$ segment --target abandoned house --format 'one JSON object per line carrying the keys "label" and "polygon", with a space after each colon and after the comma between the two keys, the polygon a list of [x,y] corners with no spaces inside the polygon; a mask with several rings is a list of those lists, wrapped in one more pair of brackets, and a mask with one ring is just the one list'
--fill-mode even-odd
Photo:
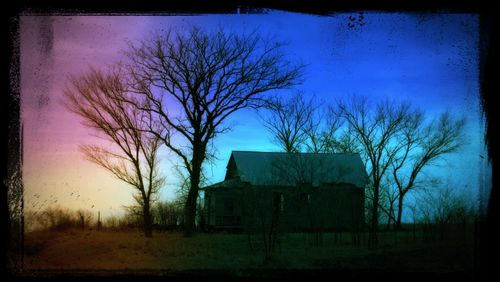
{"label": "abandoned house", "polygon": [[359,154],[309,153],[286,153],[239,151],[233,151],[227,165],[225,180],[201,189],[204,193],[204,210],[207,229],[227,229],[248,230],[257,229],[271,221],[281,229],[289,231],[325,230],[360,230],[364,222],[364,207],[365,187],[369,181],[365,168]]}

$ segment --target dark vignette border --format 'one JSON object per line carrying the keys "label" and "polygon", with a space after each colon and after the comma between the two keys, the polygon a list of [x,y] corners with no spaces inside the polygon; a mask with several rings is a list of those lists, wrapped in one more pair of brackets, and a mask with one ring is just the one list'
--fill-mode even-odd
{"label": "dark vignette border", "polygon": [[[293,0],[270,0],[266,1],[234,0],[204,0],[162,1],[141,1],[121,0],[99,1],[91,0],[80,3],[76,1],[47,1],[25,0],[2,8],[2,13],[4,45],[7,49],[2,58],[2,76],[5,81],[2,88],[0,118],[3,135],[1,141],[1,180],[0,205],[2,233],[8,235],[1,241],[1,271],[6,277],[19,279],[44,278],[80,279],[84,277],[101,278],[105,279],[112,275],[122,279],[135,279],[140,277],[157,278],[168,276],[183,278],[196,276],[209,277],[230,277],[287,278],[350,277],[391,278],[397,275],[386,273],[362,272],[302,271],[268,271],[259,273],[244,271],[236,273],[229,273],[222,271],[202,271],[153,273],[138,270],[129,273],[107,271],[92,273],[85,272],[72,274],[61,272],[25,274],[16,272],[8,265],[14,254],[12,248],[16,240],[22,242],[22,238],[10,238],[11,228],[7,199],[8,188],[4,180],[14,171],[22,172],[22,131],[20,117],[20,84],[19,35],[19,16],[23,14],[43,15],[56,14],[104,14],[111,15],[134,14],[150,14],[159,15],[213,13],[235,13],[238,8],[241,12],[258,13],[265,9],[275,9],[324,16],[333,12],[374,11],[425,13],[451,12],[456,13],[478,13],[480,17],[480,76],[482,109],[487,123],[485,140],[493,170],[491,194],[488,203],[488,211],[485,218],[481,218],[477,224],[476,267],[473,273],[431,274],[433,278],[443,279],[443,275],[457,277],[483,276],[495,273],[495,258],[499,254],[498,242],[499,234],[495,225],[498,221],[498,177],[495,173],[498,159],[496,145],[498,141],[496,134],[499,130],[497,122],[498,112],[495,108],[494,97],[498,88],[494,80],[496,76],[498,41],[497,16],[493,5],[478,1],[441,0],[437,1],[425,0],[418,1],[412,0],[403,1],[391,0],[374,1],[366,0],[321,0],[315,1]],[[417,274],[401,273],[402,277],[421,278],[430,274],[421,273]]]}

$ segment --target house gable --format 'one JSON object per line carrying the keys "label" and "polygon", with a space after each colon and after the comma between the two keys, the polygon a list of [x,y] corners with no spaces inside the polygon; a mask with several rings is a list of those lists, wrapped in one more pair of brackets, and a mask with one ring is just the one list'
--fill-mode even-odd
{"label": "house gable", "polygon": [[230,157],[230,158],[226,167],[226,172],[225,179],[223,180],[237,179],[239,178],[237,165],[236,164],[233,153]]}

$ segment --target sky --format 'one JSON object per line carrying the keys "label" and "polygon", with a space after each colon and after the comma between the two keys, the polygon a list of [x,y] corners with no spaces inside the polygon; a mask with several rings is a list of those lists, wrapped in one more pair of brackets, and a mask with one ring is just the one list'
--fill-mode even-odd
{"label": "sky", "polygon": [[[239,14],[171,16],[22,16],[20,21],[21,97],[21,116],[24,128],[24,148],[23,172],[25,208],[36,210],[51,204],[57,204],[75,209],[84,208],[105,216],[122,214],[122,206],[131,204],[133,189],[113,177],[110,173],[85,160],[77,146],[84,144],[103,144],[103,140],[96,137],[96,133],[82,125],[79,117],[69,112],[61,105],[62,93],[69,75],[82,75],[91,67],[103,68],[122,59],[128,42],[136,43],[171,27],[186,28],[195,25],[210,29],[222,26],[235,32],[258,31],[287,42],[286,55],[307,65],[304,82],[295,88],[324,102],[328,102],[351,95],[363,95],[374,101],[385,98],[409,101],[432,116],[447,110],[467,119],[466,144],[459,153],[452,154],[426,173],[449,179],[472,197],[477,197],[480,178],[484,176],[480,168],[484,167],[483,122],[479,102],[479,75],[478,66],[479,20],[476,14],[440,14],[364,13],[361,19],[359,13],[319,16],[270,10],[265,14]],[[217,159],[205,167],[209,184],[223,180],[231,150],[279,151],[256,114],[250,110],[241,110],[226,120],[234,129],[214,139]],[[179,160],[164,149],[160,155],[167,183],[161,194],[161,199],[174,199],[178,183],[170,167]],[[356,24],[351,26],[349,17],[354,17]]]}

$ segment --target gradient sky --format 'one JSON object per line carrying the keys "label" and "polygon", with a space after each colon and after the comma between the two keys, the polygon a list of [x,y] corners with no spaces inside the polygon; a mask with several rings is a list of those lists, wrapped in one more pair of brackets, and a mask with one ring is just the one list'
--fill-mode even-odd
{"label": "gradient sky", "polygon": [[[486,156],[483,147],[483,125],[479,103],[478,47],[479,37],[477,15],[459,14],[408,14],[364,13],[364,25],[349,26],[349,16],[358,17],[358,14],[336,14],[326,17],[274,11],[267,14],[241,15],[217,15],[148,17],[138,16],[21,16],[21,72],[22,118],[24,126],[24,162],[23,169],[26,209],[37,209],[41,206],[56,203],[73,208],[83,208],[101,212],[104,216],[121,213],[121,205],[132,204],[131,189],[102,169],[84,159],[78,151],[78,145],[101,143],[92,131],[82,126],[78,117],[60,106],[61,95],[69,74],[82,74],[92,66],[99,68],[120,60],[127,41],[136,42],[172,26],[185,27],[196,25],[209,29],[221,26],[240,32],[257,29],[265,34],[270,34],[289,43],[286,51],[289,56],[307,64],[305,82],[297,88],[324,101],[328,101],[354,94],[367,96],[375,101],[386,97],[409,101],[433,115],[447,109],[458,115],[467,117],[467,143],[461,152],[451,155],[437,166],[426,172],[452,181],[453,185],[461,186],[472,197],[477,197],[480,173],[481,155]],[[278,151],[254,112],[245,110],[235,114],[227,122],[234,126],[232,131],[216,138],[215,143],[218,160],[205,168],[211,183],[223,180],[226,163],[232,150]],[[175,195],[177,181],[171,173],[171,164],[179,161],[164,150],[161,155],[168,184],[160,197],[171,200]]]}

